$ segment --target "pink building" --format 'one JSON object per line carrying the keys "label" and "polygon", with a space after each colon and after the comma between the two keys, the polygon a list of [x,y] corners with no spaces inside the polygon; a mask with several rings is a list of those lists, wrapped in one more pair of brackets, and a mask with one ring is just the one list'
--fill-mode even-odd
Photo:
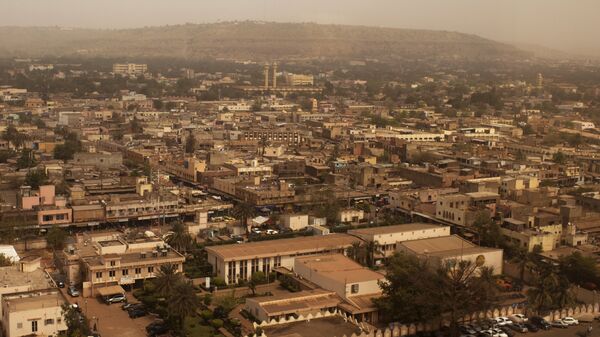
{"label": "pink building", "polygon": [[17,202],[19,208],[27,210],[28,209],[32,209],[36,206],[50,206],[55,205],[55,185],[44,185],[40,186],[38,191],[32,191],[31,187],[27,186],[21,186],[18,196]]}

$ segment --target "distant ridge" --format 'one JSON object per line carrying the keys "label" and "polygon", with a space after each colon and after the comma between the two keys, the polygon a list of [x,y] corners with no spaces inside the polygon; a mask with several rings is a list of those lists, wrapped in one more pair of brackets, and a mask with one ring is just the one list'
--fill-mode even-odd
{"label": "distant ridge", "polygon": [[462,58],[517,57],[528,54],[515,47],[472,35],[453,32],[340,25],[325,25],[310,23],[280,23],[246,21],[205,24],[191,24],[130,29],[109,30],[48,27],[0,27],[0,54],[13,57],[70,56],[78,55],[94,57],[149,57],[254,59],[301,58],[316,58],[321,57],[341,59],[364,58],[386,59],[443,57]]}

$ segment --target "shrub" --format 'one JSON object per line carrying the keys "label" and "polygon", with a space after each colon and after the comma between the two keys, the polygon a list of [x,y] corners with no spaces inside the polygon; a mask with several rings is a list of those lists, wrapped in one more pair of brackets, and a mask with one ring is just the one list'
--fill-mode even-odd
{"label": "shrub", "polygon": [[223,327],[224,323],[223,320],[219,319],[214,319],[211,321],[211,325],[216,329],[220,329],[219,328]]}
{"label": "shrub", "polygon": [[208,310],[203,310],[200,314],[200,315],[205,321],[209,321],[209,320],[213,319],[213,315],[212,311]]}
{"label": "shrub", "polygon": [[205,294],[203,298],[203,304],[207,306],[209,306],[212,302],[212,295],[210,294]]}

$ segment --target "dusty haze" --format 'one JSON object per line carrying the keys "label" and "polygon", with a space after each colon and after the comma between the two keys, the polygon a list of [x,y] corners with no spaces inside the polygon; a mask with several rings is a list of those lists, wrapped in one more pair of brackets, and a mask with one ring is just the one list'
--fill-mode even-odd
{"label": "dusty haze", "polygon": [[0,15],[0,26],[56,26],[98,28],[128,28],[171,24],[212,22],[230,20],[260,20],[284,22],[309,22],[445,30],[469,33],[513,44],[536,44],[576,54],[600,55],[600,42],[595,36],[600,27],[600,21],[596,17],[600,10],[600,0],[506,0],[502,1],[474,0],[423,0],[415,1],[393,0],[302,0],[293,2],[285,0],[222,0],[216,1],[192,0],[2,0]]}

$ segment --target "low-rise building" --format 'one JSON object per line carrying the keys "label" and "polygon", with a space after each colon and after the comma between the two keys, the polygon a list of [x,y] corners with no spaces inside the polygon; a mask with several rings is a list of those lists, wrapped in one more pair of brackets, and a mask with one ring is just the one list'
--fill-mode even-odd
{"label": "low-rise building", "polygon": [[374,242],[376,245],[376,262],[381,258],[386,258],[392,255],[396,252],[398,243],[406,241],[416,240],[450,235],[450,227],[424,223],[414,223],[410,224],[405,224],[357,229],[348,230],[348,234],[356,236],[367,242]]}
{"label": "low-rise building", "polygon": [[329,234],[331,235],[302,237],[286,239],[261,241],[238,244],[223,245],[206,247],[209,262],[213,267],[213,271],[216,276],[223,278],[226,284],[234,284],[241,280],[249,280],[253,273],[261,271],[267,274],[279,267],[293,270],[295,257],[328,253],[343,253],[355,242],[360,242],[358,238],[345,234]]}
{"label": "low-rise building", "polygon": [[494,248],[480,247],[456,235],[438,237],[418,240],[407,241],[403,242],[398,245],[398,251],[417,256],[417,257],[427,259],[432,267],[436,268],[451,261],[470,261],[478,267],[483,266],[493,268],[494,275],[498,275],[502,274],[503,268],[503,250]]}
{"label": "low-rise building", "polygon": [[40,291],[2,295],[2,324],[3,336],[8,337],[41,336],[57,336],[62,333],[67,331],[67,327],[66,322],[63,316],[63,311],[62,307],[65,301],[61,293],[57,290],[46,290]]}
{"label": "low-rise building", "polygon": [[285,214],[280,217],[282,227],[290,230],[295,231],[303,229],[307,227],[309,223],[309,216],[305,214]]}

